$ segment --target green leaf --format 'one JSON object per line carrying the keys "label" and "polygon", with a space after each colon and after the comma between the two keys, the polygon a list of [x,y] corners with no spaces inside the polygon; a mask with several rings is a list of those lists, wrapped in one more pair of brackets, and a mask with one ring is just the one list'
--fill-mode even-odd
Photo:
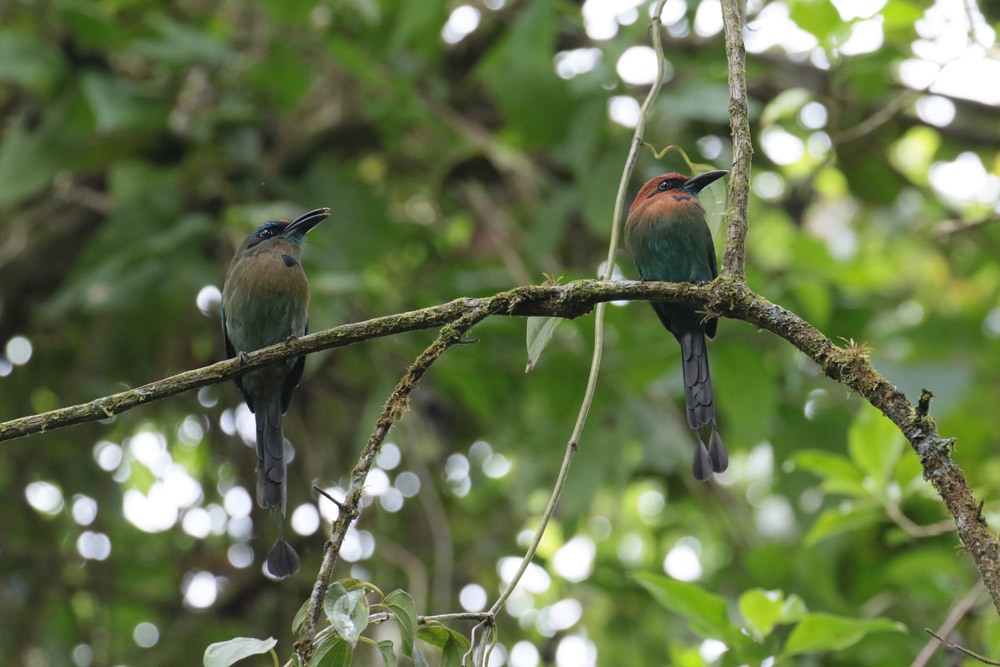
{"label": "green leaf", "polygon": [[792,594],[786,598],[782,606],[779,623],[788,623],[798,621],[808,612],[804,602],[799,596]]}
{"label": "green leaf", "polygon": [[0,140],[0,182],[3,186],[0,190],[0,208],[11,207],[47,188],[54,175],[62,169],[68,168],[72,163],[74,147],[79,143],[72,129],[72,109],[64,106],[56,106],[48,108],[41,126],[29,129],[29,124],[22,119],[12,120],[5,128]]}
{"label": "green leaf", "polygon": [[838,509],[830,509],[823,511],[804,539],[805,546],[811,546],[824,539],[878,522],[882,515],[869,506],[858,509],[850,508],[846,510]]}
{"label": "green leaf", "polygon": [[368,609],[364,599],[364,589],[359,589],[347,592],[340,583],[335,583],[328,590],[324,600],[324,611],[338,634],[350,643],[352,647],[356,646],[358,638],[368,623]]}
{"label": "green leaf", "polygon": [[762,589],[756,588],[745,592],[740,596],[738,604],[740,612],[757,640],[762,640],[770,634],[775,624],[781,619],[783,603],[781,591],[766,591]]}
{"label": "green leaf", "polygon": [[465,636],[456,631],[441,625],[427,625],[419,628],[417,632],[417,638],[427,643],[443,649],[450,640],[456,642],[466,650],[470,647],[470,642]]}
{"label": "green leaf", "polygon": [[442,0],[425,0],[420,2],[403,2],[393,14],[396,18],[395,26],[389,42],[392,50],[397,50],[415,39],[419,36],[433,33],[437,39],[440,27],[446,22],[448,17],[446,3]]}
{"label": "green leaf", "polygon": [[36,90],[48,89],[57,79],[63,68],[63,63],[58,50],[53,44],[33,35],[11,30],[2,30],[0,34],[0,82],[18,84],[30,87]]}
{"label": "green leaf", "polygon": [[789,4],[789,17],[801,28],[813,34],[822,45],[828,41],[829,36],[836,31],[844,31],[846,27],[837,10],[832,3],[825,0],[799,0]]}
{"label": "green leaf", "polygon": [[638,573],[632,578],[649,591],[657,601],[667,608],[688,620],[693,631],[700,636],[708,638],[725,639],[739,632],[728,621],[725,600],[695,584],[676,580],[664,576],[645,573]]}
{"label": "green leaf", "polygon": [[778,412],[778,391],[775,379],[775,361],[760,353],[760,349],[737,341],[731,341],[725,346],[714,346],[711,351],[713,380],[720,386],[740,387],[745,396],[753,396],[753,401],[728,401],[719,403],[718,407],[722,412],[723,424],[738,424],[740,428],[724,430],[722,434],[725,443],[733,450],[744,446],[748,450],[761,441],[768,438]]}
{"label": "green leaf", "polygon": [[413,600],[411,596],[403,590],[397,589],[386,596],[383,605],[393,613],[397,620],[401,636],[403,653],[417,660],[413,650],[417,629],[417,617]]}
{"label": "green leaf", "polygon": [[770,101],[765,108],[760,120],[762,126],[768,126],[783,118],[794,117],[804,105],[812,99],[812,93],[802,88],[793,88],[781,92]]}
{"label": "green leaf", "polygon": [[111,132],[150,125],[154,120],[162,124],[168,114],[166,106],[158,109],[147,100],[141,100],[135,91],[124,80],[91,70],[84,73],[81,79],[81,89],[91,109],[97,129],[101,132]]}
{"label": "green leaf", "polygon": [[350,667],[353,657],[353,647],[350,643],[339,638],[335,640],[321,645],[314,653],[309,663],[309,667]]}
{"label": "green leaf", "polygon": [[466,649],[463,650],[460,645],[453,636],[449,635],[446,643],[442,650],[441,658],[439,663],[439,667],[461,667],[462,658]]}
{"label": "green leaf", "polygon": [[132,43],[132,49],[136,55],[156,61],[176,65],[183,65],[196,61],[208,63],[220,63],[228,56],[229,48],[214,35],[190,22],[179,22],[164,14],[155,14],[148,21],[157,36],[138,40]]}
{"label": "green leaf", "polygon": [[874,480],[879,490],[884,489],[890,475],[903,451],[904,443],[903,435],[893,423],[874,407],[865,403],[861,411],[852,423],[848,433],[848,449],[851,457],[862,471]]}
{"label": "green leaf", "polygon": [[397,667],[397,658],[394,649],[393,642],[390,640],[384,640],[377,642],[377,647],[383,661],[383,667]]}
{"label": "green leaf", "polygon": [[301,629],[307,615],[310,601],[310,598],[307,598],[300,607],[293,618],[292,629],[293,634],[297,635],[300,634]]}
{"label": "green leaf", "polygon": [[550,341],[556,328],[564,319],[556,317],[529,317],[527,321],[527,345],[528,361],[525,372],[533,370],[542,352]]}
{"label": "green leaf", "polygon": [[203,659],[203,667],[228,667],[245,658],[268,653],[277,644],[277,640],[273,638],[262,640],[251,638],[239,637],[224,642],[214,643],[206,648]]}
{"label": "green leaf", "polygon": [[903,632],[907,629],[900,623],[885,618],[867,619],[855,619],[817,613],[805,616],[793,630],[784,647],[783,655],[787,656],[831,650],[842,650],[855,644],[868,634],[875,632]]}
{"label": "green leaf", "polygon": [[864,487],[863,482],[864,476],[860,469],[844,456],[829,452],[817,450],[804,450],[796,452],[793,456],[793,460],[797,466],[809,471],[823,478],[823,488],[825,492],[857,496],[870,496],[869,492]]}
{"label": "green leaf", "polygon": [[416,667],[430,667],[430,666],[426,658],[423,654],[418,648],[414,647],[413,652],[413,660]]}

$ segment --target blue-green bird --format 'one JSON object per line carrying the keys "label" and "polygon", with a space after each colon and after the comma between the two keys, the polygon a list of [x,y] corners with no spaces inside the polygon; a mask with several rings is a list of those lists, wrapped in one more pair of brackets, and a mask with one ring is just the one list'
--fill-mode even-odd
{"label": "blue-green bird", "polygon": [[[631,253],[641,279],[647,281],[686,282],[705,282],[713,280],[718,274],[715,250],[705,211],[696,197],[702,189],[729,172],[713,171],[690,178],[678,173],[668,173],[650,180],[641,188],[632,205],[625,226],[625,245]],[[728,455],[716,428],[714,398],[709,368],[706,338],[713,339],[717,328],[717,318],[707,318],[693,307],[652,301],[652,306],[662,323],[680,343],[686,403],[689,425],[697,432],[697,447],[693,464],[693,475],[701,482],[728,468]],[[707,449],[698,430],[711,424],[711,435]]]}
{"label": "blue-green bird", "polygon": [[[308,330],[309,285],[300,261],[302,244],[307,233],[329,216],[329,208],[322,208],[307,213],[291,222],[283,221],[267,222],[245,239],[234,256],[227,272],[223,293],[222,324],[227,356],[231,358],[306,334]],[[281,416],[287,412],[292,394],[302,375],[305,360],[303,356],[249,372],[235,381],[256,421],[257,436],[257,504],[264,509],[272,508],[279,526],[279,536],[267,557],[268,570],[275,576],[281,578],[295,574],[300,567],[299,556],[281,537],[281,519],[285,514],[287,502],[287,477]]]}

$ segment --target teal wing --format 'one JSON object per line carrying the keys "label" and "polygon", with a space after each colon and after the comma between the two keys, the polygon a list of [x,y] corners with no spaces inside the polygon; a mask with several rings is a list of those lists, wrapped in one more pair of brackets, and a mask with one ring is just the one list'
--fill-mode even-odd
{"label": "teal wing", "polygon": [[[293,392],[300,381],[304,370],[305,356],[301,356],[296,359],[290,371],[286,376],[282,385],[281,400],[281,405],[282,413],[287,412]],[[309,321],[307,317],[305,328],[301,335],[307,334],[309,329]]]}
{"label": "teal wing", "polygon": [[[229,336],[224,305],[221,312],[222,326],[226,351],[227,359],[231,359],[236,356],[236,352],[231,342]],[[251,412],[254,412],[254,405],[250,395],[248,394],[243,385],[242,378],[238,377],[233,380],[243,396],[246,403]]]}

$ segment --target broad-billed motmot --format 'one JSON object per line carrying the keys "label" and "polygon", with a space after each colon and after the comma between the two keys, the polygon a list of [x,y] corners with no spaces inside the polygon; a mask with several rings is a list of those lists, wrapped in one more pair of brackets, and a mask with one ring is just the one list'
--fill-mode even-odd
{"label": "broad-billed motmot", "polygon": [[[234,256],[227,272],[223,293],[222,323],[228,359],[306,334],[308,329],[309,286],[300,261],[302,244],[307,233],[329,216],[329,208],[322,208],[307,213],[291,222],[283,221],[267,222],[245,239]],[[281,537],[281,520],[285,515],[287,501],[286,470],[282,416],[287,411],[292,394],[302,375],[306,357],[302,356],[246,373],[235,381],[256,420],[257,439],[257,504],[263,508],[272,508],[279,527],[279,537],[268,553],[267,564],[272,575],[281,578],[295,574],[300,567],[299,556]]]}
{"label": "broad-billed motmot", "polygon": [[[705,282],[713,280],[718,274],[715,250],[705,211],[696,195],[708,185],[725,175],[728,171],[713,171],[689,178],[678,173],[668,173],[650,180],[641,188],[632,205],[625,226],[625,244],[631,253],[641,279],[647,281],[686,282]],[[722,473],[728,466],[728,455],[715,426],[714,396],[709,368],[706,338],[714,339],[718,319],[708,318],[693,307],[653,301],[651,305],[663,324],[681,344],[682,365],[688,421],[697,434],[697,445],[693,465],[693,474],[698,481],[707,481],[714,473]],[[707,449],[698,430],[711,424],[711,434]]]}

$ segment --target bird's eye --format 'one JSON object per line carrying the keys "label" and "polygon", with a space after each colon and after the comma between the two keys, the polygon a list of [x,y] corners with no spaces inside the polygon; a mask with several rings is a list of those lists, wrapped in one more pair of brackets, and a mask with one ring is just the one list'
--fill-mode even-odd
{"label": "bird's eye", "polygon": [[669,179],[667,180],[661,181],[658,186],[659,191],[660,190],[665,190],[669,189],[671,182]]}
{"label": "bird's eye", "polygon": [[273,230],[269,228],[265,228],[260,231],[259,236],[264,239],[269,238],[274,234]]}

